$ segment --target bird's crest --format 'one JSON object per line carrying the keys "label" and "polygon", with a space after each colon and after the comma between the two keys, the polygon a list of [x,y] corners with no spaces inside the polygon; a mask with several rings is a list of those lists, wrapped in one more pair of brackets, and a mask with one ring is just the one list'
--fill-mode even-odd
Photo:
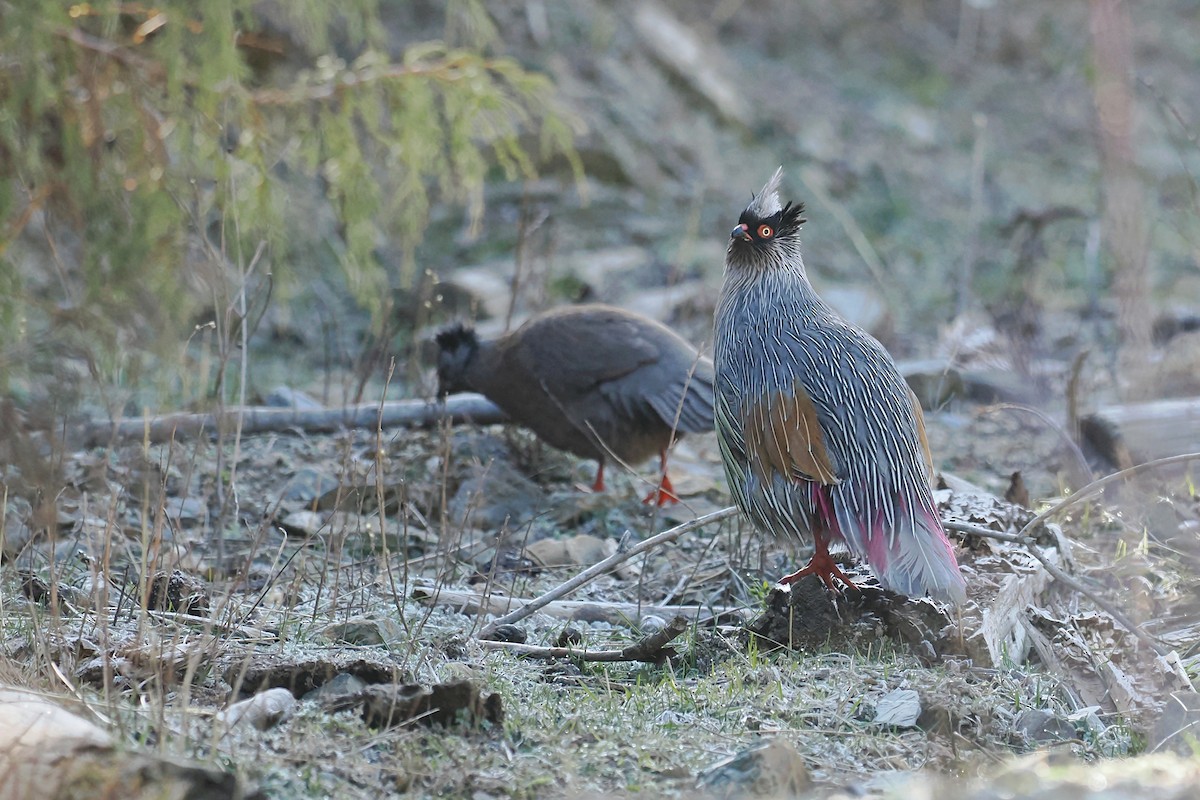
{"label": "bird's crest", "polygon": [[441,351],[448,352],[464,347],[475,349],[478,345],[478,338],[474,329],[466,324],[459,322],[444,328],[435,335],[435,342]]}
{"label": "bird's crest", "polygon": [[757,218],[764,219],[771,217],[781,210],[781,203],[779,197],[779,190],[783,173],[781,165],[759,192],[755,194],[746,210]]}

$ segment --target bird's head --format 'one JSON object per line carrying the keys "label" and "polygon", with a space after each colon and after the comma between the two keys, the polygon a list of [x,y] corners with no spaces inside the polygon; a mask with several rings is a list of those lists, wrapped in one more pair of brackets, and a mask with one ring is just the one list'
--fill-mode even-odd
{"label": "bird's head", "polygon": [[779,188],[782,176],[781,166],[751,201],[739,218],[738,223],[731,232],[726,264],[731,268],[752,269],[769,269],[799,262],[799,229],[806,220],[803,216],[804,203],[780,205]]}
{"label": "bird's head", "polygon": [[479,340],[474,329],[461,323],[457,323],[440,331],[435,338],[438,348],[437,365],[438,387],[438,395],[441,399],[451,393],[469,390],[467,379],[468,368],[479,350]]}

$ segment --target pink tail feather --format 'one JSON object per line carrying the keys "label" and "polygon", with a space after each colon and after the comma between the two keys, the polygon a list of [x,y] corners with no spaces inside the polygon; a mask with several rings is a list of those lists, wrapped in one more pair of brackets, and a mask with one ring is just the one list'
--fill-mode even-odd
{"label": "pink tail feather", "polygon": [[901,513],[899,528],[890,535],[883,529],[882,520],[876,520],[868,536],[866,558],[882,584],[890,590],[913,597],[919,597],[927,592],[935,598],[957,604],[963,603],[966,598],[965,582],[959,570],[954,551],[937,516],[919,508],[915,516],[915,527],[911,525],[907,514]]}

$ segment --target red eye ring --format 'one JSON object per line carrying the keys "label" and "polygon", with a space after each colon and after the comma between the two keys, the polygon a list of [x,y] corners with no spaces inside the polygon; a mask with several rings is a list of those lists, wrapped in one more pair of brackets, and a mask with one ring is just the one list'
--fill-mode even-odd
{"label": "red eye ring", "polygon": [[763,223],[759,227],[757,232],[760,239],[769,239],[774,235],[774,231],[772,227]]}

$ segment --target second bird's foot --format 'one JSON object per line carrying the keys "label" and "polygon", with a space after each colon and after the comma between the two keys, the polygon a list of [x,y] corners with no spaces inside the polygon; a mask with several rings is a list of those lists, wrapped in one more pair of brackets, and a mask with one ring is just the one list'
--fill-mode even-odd
{"label": "second bird's foot", "polygon": [[648,505],[653,503],[660,507],[669,503],[678,503],[679,499],[668,477],[664,473],[658,487],[647,495],[641,502]]}

